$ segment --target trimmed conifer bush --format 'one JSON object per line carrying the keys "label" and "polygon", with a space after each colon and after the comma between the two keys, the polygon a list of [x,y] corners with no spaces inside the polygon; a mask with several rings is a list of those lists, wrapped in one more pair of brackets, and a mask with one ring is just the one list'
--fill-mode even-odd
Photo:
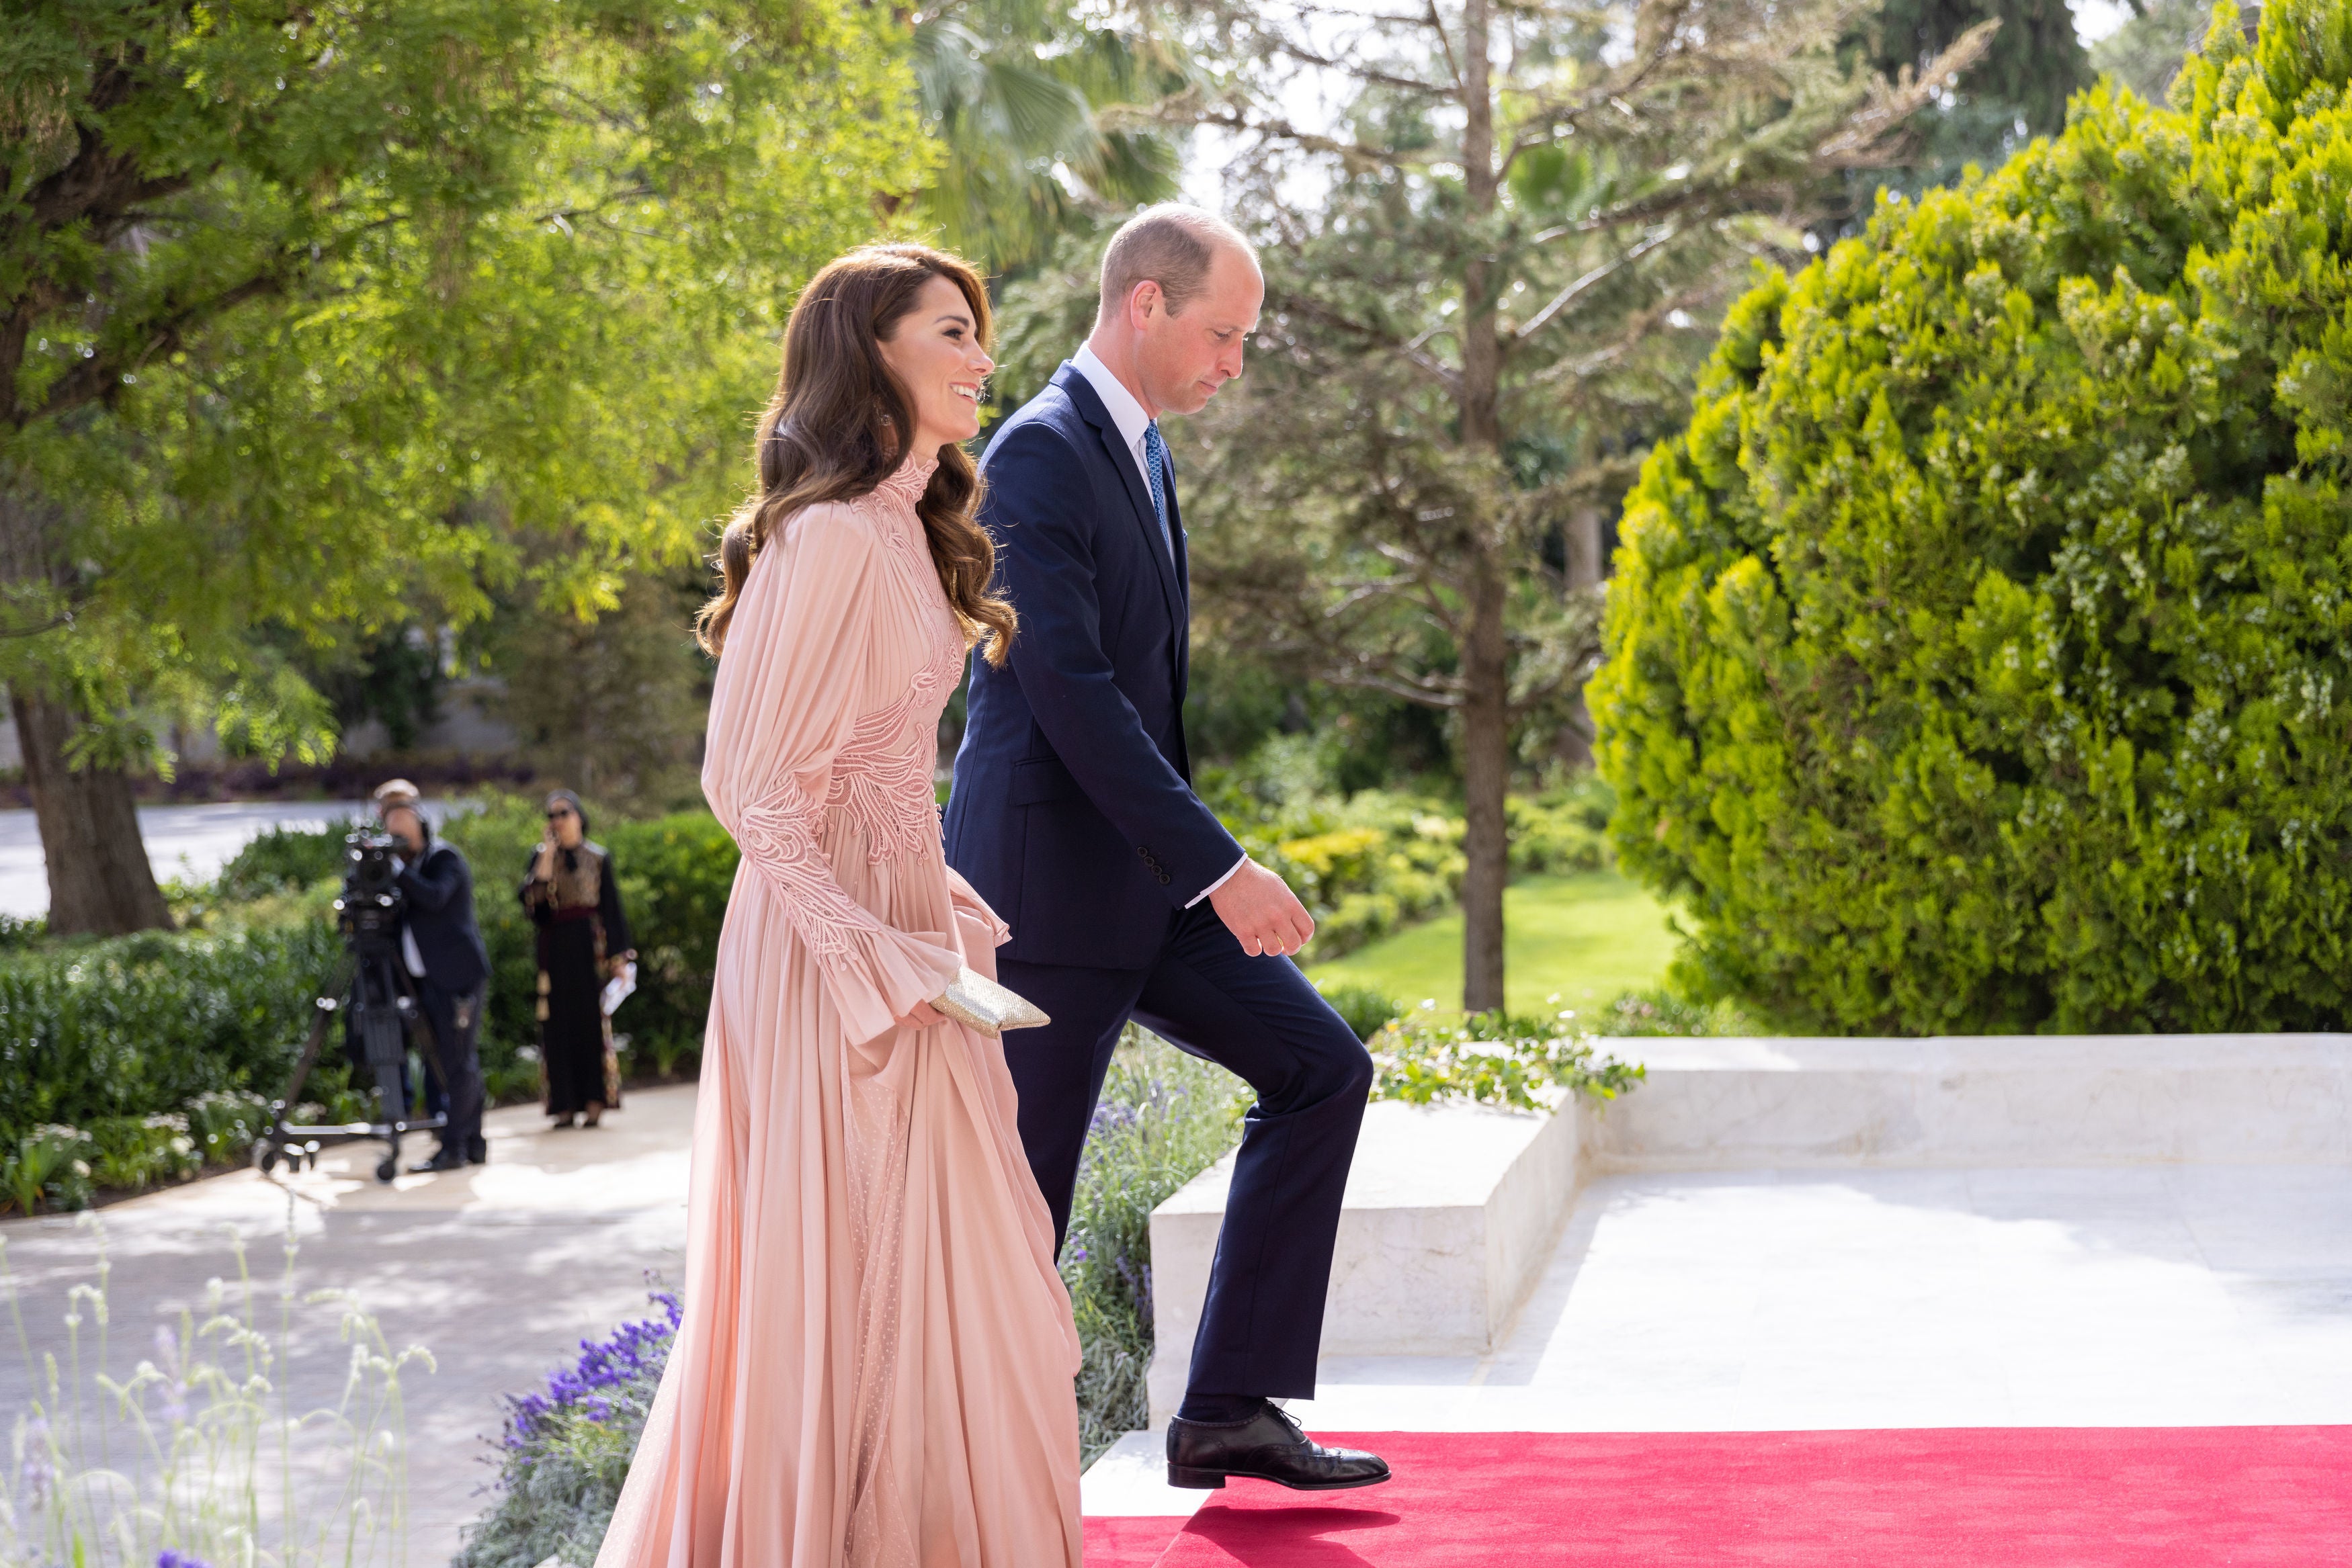
{"label": "trimmed conifer bush", "polygon": [[2344,0],[2273,0],[2251,44],[2227,0],[2162,108],[2104,85],[2075,101],[2066,131],[1956,189],[1881,204],[1865,232],[1794,277],[1767,277],[1729,315],[1685,435],[1654,450],[1628,504],[1595,706],[1622,864],[1683,902],[1694,936],[1679,980],[1804,1028],[1862,1032],[2342,1029],[2352,977],[2352,6]]}

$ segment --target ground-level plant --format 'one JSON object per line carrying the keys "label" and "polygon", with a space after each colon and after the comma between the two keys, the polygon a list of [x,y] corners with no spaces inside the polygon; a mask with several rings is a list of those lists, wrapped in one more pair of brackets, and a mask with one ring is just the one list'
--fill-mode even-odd
{"label": "ground-level plant", "polygon": [[549,1375],[545,1391],[510,1400],[501,1446],[500,1497],[491,1511],[473,1527],[455,1568],[538,1568],[550,1561],[583,1567],[596,1557],[679,1325],[681,1306],[676,1294],[656,1288],[650,1297],[663,1311],[656,1317],[626,1322],[603,1340],[583,1340],[577,1361]]}
{"label": "ground-level plant", "polygon": [[[433,1367],[422,1347],[394,1350],[357,1298],[345,1291],[299,1291],[290,1233],[278,1279],[264,1283],[248,1272],[243,1243],[232,1237],[236,1279],[211,1281],[200,1309],[154,1325],[146,1354],[126,1375],[114,1367],[104,1229],[94,1215],[83,1217],[93,1240],[93,1281],[72,1286],[66,1305],[68,1348],[63,1369],[53,1354],[35,1366],[21,1300],[0,1240],[0,1277],[35,1396],[9,1427],[9,1464],[0,1478],[0,1568],[397,1568],[406,1561],[406,1468],[401,1383],[411,1366]],[[297,1333],[332,1335],[350,1347],[347,1375],[332,1406],[299,1409],[290,1393],[288,1357]]]}

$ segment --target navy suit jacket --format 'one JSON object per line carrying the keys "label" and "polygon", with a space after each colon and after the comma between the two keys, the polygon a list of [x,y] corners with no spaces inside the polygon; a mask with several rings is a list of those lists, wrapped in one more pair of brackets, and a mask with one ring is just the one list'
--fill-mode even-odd
{"label": "navy suit jacket", "polygon": [[986,483],[982,517],[997,544],[996,584],[1014,603],[1020,625],[1004,668],[973,655],[967,716],[945,822],[947,858],[1013,927],[1004,956],[1034,963],[1136,969],[1151,964],[1171,932],[1173,915],[1241,860],[1239,844],[1192,791],[1181,716],[1189,664],[1189,589],[1171,472],[1165,476],[1174,559],[1160,530],[1145,478],[1091,383],[1066,361],[1045,389],[999,426],[982,462]]}
{"label": "navy suit jacket", "polygon": [[487,979],[489,970],[486,946],[477,922],[469,865],[457,848],[435,837],[415,862],[405,866],[396,880],[406,896],[404,922],[414,936],[429,981],[454,995],[468,994]]}

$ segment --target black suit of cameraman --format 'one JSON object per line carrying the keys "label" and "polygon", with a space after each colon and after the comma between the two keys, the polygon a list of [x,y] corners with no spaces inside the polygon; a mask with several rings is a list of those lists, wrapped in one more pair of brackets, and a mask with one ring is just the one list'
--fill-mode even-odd
{"label": "black suit of cameraman", "polygon": [[447,1119],[438,1154],[417,1169],[449,1169],[487,1157],[482,1122],[485,1095],[478,1048],[489,971],[487,952],[476,918],[470,869],[457,849],[435,838],[410,794],[388,793],[389,786],[376,794],[384,827],[405,846],[397,880],[405,899],[401,935],[403,961],[416,983],[417,999],[434,1035]]}

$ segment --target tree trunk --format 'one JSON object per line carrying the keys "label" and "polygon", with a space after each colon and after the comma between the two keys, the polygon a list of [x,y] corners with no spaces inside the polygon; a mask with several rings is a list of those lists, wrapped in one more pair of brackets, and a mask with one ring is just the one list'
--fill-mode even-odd
{"label": "tree trunk", "polygon": [[1490,558],[1481,563],[1474,580],[1468,632],[1462,650],[1463,703],[1463,770],[1465,800],[1465,872],[1462,900],[1465,915],[1464,1009],[1474,1013],[1505,1006],[1504,894],[1508,878],[1508,837],[1506,808],[1509,769],[1509,725],[1504,580],[1499,563]]}
{"label": "tree trunk", "polygon": [[[1506,632],[1507,570],[1501,556],[1500,517],[1476,519],[1474,529],[1468,626],[1461,653],[1463,771],[1465,799],[1464,907],[1464,1009],[1473,1012],[1504,1006],[1505,954],[1504,893],[1509,872],[1506,805],[1509,768],[1508,654]],[[1501,484],[1499,387],[1503,346],[1496,329],[1494,262],[1475,254],[1465,267],[1459,434],[1465,446],[1495,456],[1496,482]],[[1496,196],[1488,0],[1467,0],[1463,15],[1462,85],[1465,115],[1463,147],[1467,204],[1474,222],[1481,224],[1495,210]]]}
{"label": "tree trunk", "polygon": [[71,707],[61,702],[11,687],[10,701],[42,844],[50,894],[48,925],[52,933],[110,936],[173,925],[144,849],[129,776],[119,768],[70,768],[65,748],[77,725]]}

